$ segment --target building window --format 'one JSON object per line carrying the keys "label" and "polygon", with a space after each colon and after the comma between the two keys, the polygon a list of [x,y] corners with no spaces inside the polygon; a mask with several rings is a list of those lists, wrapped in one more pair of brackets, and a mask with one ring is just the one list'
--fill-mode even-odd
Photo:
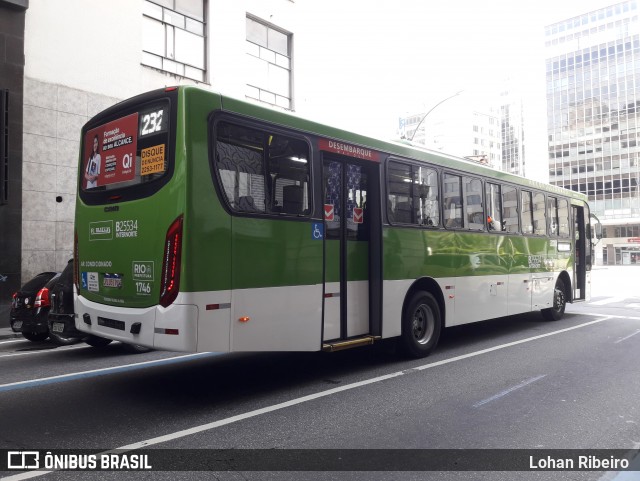
{"label": "building window", "polygon": [[156,0],[144,2],[143,11],[143,47],[142,64],[148,66],[183,77],[189,78],[201,82],[205,82],[205,23],[204,6],[205,0]]}
{"label": "building window", "polygon": [[291,80],[291,34],[280,30],[261,22],[254,18],[246,17],[246,47],[249,77],[247,80],[246,97],[287,109],[292,109]]}

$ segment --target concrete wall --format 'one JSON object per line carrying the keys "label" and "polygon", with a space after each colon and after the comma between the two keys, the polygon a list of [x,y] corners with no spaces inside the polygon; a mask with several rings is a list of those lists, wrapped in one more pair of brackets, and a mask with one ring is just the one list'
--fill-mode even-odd
{"label": "concrete wall", "polygon": [[82,126],[89,118],[105,108],[116,103],[117,99],[103,95],[70,88],[66,86],[26,78],[24,90],[24,141],[22,199],[23,209],[22,236],[22,276],[27,279],[44,270],[62,270],[73,253],[73,221],[75,202],[80,131]]}

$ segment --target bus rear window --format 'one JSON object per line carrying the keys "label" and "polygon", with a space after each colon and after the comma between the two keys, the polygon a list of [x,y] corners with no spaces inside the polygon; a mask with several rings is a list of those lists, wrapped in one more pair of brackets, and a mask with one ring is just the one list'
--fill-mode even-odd
{"label": "bus rear window", "polygon": [[83,141],[80,184],[83,192],[94,192],[114,190],[150,182],[165,176],[170,169],[169,160],[170,105],[167,99],[146,105],[139,110],[126,114],[85,131]]}

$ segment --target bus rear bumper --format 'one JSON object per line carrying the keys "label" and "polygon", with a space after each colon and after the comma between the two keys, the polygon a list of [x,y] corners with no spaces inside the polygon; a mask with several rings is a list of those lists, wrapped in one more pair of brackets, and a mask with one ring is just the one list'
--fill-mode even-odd
{"label": "bus rear bumper", "polygon": [[119,341],[124,343],[144,346],[159,350],[193,352],[197,351],[197,334],[198,312],[197,306],[189,304],[173,304],[166,308],[155,306],[147,308],[127,308],[96,303],[81,296],[75,296],[76,328],[84,333]]}

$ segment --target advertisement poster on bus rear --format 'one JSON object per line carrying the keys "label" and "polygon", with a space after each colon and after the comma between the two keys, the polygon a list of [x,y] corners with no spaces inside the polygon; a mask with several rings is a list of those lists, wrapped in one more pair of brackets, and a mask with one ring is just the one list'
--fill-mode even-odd
{"label": "advertisement poster on bus rear", "polygon": [[134,179],[136,167],[137,130],[138,126],[138,114],[134,113],[125,117],[112,121],[89,131],[85,134],[84,142],[83,187],[89,189],[127,181]]}

